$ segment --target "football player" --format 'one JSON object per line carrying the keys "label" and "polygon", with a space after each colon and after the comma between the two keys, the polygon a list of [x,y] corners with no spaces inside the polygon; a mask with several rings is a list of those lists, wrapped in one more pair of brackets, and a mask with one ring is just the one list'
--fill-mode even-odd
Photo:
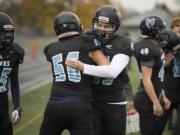
{"label": "football player", "polygon": [[93,31],[100,35],[102,39],[103,44],[101,46],[103,50],[104,54],[109,60],[111,62],[110,65],[98,66],[86,64],[82,62],[77,60],[73,61],[68,61],[67,64],[83,71],[83,73],[92,76],[96,76],[93,86],[92,90],[93,90],[92,94],[94,111],[94,123],[95,135],[99,135],[104,133],[108,135],[125,135],[126,119],[126,95],[124,87],[130,82],[127,76],[126,67],[132,54],[132,45],[131,40],[127,38],[120,35],[115,34],[118,30],[120,26],[121,17],[118,9],[111,5],[104,5],[97,9],[95,14],[93,18]]}
{"label": "football player", "polygon": [[[173,111],[173,109],[175,109],[177,113],[177,117],[180,117],[180,82],[180,60],[177,56],[173,54],[173,51],[167,52],[166,50],[165,60],[166,60],[168,64],[166,68],[165,69],[165,79],[164,81],[165,85],[165,89],[167,97],[169,98],[171,102],[171,106],[164,114],[161,120],[161,135],[165,127],[167,122],[171,115]],[[171,29],[178,35],[176,36],[180,36],[180,16],[175,18],[174,18],[171,23]]]}
{"label": "football player", "polygon": [[13,22],[10,16],[3,12],[0,12],[0,135],[12,135],[13,133],[11,121],[9,116],[8,101],[8,92],[9,88],[8,84],[10,79],[11,88],[11,92],[14,105],[14,110],[11,114],[13,124],[18,123],[20,119],[20,93],[18,77],[18,72],[19,66],[23,61],[24,54],[24,50],[16,43],[13,42],[14,36],[15,26],[14,28]]}
{"label": "football player", "polygon": [[52,43],[45,47],[44,52],[48,61],[51,63],[52,70],[53,80],[50,97],[45,110],[44,117],[41,127],[40,131],[40,135],[59,135],[64,129],[68,129],[71,135],[93,135],[93,126],[92,122],[93,116],[93,112],[91,102],[91,91],[92,77],[83,74],[79,70],[69,67],[65,65],[66,60],[73,59],[78,59],[89,64],[90,64],[94,61],[98,64],[109,64],[109,62],[103,54],[100,48],[100,42],[95,37],[97,36],[82,34],[82,26],[79,19],[75,13],[69,12],[62,12],[55,17],[54,28],[58,38],[58,41]]}
{"label": "football player", "polygon": [[160,42],[164,40],[165,32],[165,27],[163,23],[162,19],[156,16],[148,16],[141,21],[140,26],[141,34],[146,36],[147,37],[143,39],[135,44],[134,48],[134,52],[136,57],[140,72],[141,72],[142,76],[138,90],[134,98],[134,103],[135,107],[139,113],[140,117],[140,129],[141,135],[157,135],[158,131],[154,129],[158,129],[159,123],[160,122],[157,122],[158,117],[163,115],[163,108],[161,102],[164,104],[164,108],[167,109],[169,108],[170,104],[169,100],[166,98],[165,93],[162,89],[162,82],[164,78],[164,74],[163,72],[159,72],[162,67],[162,69],[164,68],[162,51],[160,46]]}

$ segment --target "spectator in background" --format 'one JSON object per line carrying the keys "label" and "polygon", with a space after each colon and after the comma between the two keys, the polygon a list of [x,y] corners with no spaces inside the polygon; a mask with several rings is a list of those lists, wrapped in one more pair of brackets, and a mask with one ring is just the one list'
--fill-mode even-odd
{"label": "spectator in background", "polygon": [[[20,120],[20,93],[18,77],[19,64],[23,62],[24,52],[23,48],[21,48],[18,44],[13,42],[14,38],[14,34],[15,28],[12,20],[10,16],[3,12],[0,12],[0,135],[13,135],[12,123],[14,124],[18,123]],[[12,122],[11,121],[9,115],[8,96],[9,84],[8,86],[9,81],[10,79],[11,93],[12,97],[14,106],[14,110],[11,114]]]}

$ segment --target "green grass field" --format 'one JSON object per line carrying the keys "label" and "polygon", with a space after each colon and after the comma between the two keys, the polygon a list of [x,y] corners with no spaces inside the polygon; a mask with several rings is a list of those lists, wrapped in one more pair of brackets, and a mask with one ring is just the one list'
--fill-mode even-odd
{"label": "green grass field", "polygon": [[[50,84],[48,84],[39,88],[38,89],[26,94],[21,97],[21,105],[23,109],[21,122],[14,126],[14,135],[38,135],[41,123],[43,117],[43,113],[45,108],[46,103],[47,103],[50,91]],[[139,82],[139,78],[135,68],[131,68],[133,69],[129,72],[130,77],[133,87],[134,91],[137,87]],[[62,135],[68,135],[70,134],[66,131],[64,131]],[[166,131],[164,135],[170,135],[170,131]],[[135,133],[137,134],[130,134],[133,135],[139,135],[139,133]],[[134,61],[133,60],[132,65],[134,65]]]}

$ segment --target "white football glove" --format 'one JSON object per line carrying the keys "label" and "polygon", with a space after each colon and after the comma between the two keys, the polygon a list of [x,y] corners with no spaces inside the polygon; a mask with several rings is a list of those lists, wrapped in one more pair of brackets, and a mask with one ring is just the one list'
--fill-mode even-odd
{"label": "white football glove", "polygon": [[12,111],[11,116],[12,123],[15,124],[19,122],[21,117],[20,114],[20,110],[16,109]]}

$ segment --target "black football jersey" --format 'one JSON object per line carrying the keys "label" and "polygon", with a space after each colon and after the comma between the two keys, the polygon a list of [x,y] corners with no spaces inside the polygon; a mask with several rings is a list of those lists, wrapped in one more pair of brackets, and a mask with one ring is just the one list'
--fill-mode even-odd
{"label": "black football jersey", "polygon": [[[97,102],[121,102],[126,100],[125,92],[123,89],[124,86],[128,83],[126,67],[119,75],[116,79],[102,78],[96,78],[95,77],[92,91],[93,89],[93,100]],[[111,61],[114,55],[122,53],[127,55],[130,56],[132,55],[132,44],[131,40],[125,37],[118,35],[117,35],[112,39],[105,43],[102,48],[103,48],[104,53],[110,61]]]}
{"label": "black football jersey", "polygon": [[144,39],[135,44],[134,49],[134,54],[137,60],[138,65],[140,73],[141,71],[141,66],[153,67],[152,68],[152,76],[151,78],[155,91],[159,93],[162,87],[162,83],[161,80],[163,76],[164,78],[164,70],[162,73],[161,70],[160,70],[162,66],[164,57],[161,49],[160,46],[151,39],[145,38],[147,39]]}
{"label": "black football jersey", "polygon": [[10,76],[13,70],[13,68],[15,65],[23,62],[24,54],[24,49],[17,44],[18,43],[13,43],[11,47],[11,48],[1,50],[0,53],[0,94],[3,93],[7,93],[8,91],[8,84]]}
{"label": "black football jersey", "polygon": [[78,59],[83,62],[86,63],[90,64],[92,63],[92,59],[88,56],[88,52],[98,49],[100,49],[100,44],[94,39],[90,41],[89,39],[88,43],[83,37],[83,33],[82,35],[75,36],[67,38],[62,39],[56,42],[52,43],[45,48],[44,52],[48,61],[51,63],[53,79],[53,82],[51,90],[51,97],[61,97],[70,96],[85,97],[90,98],[91,94],[91,90],[92,78],[89,76],[85,75],[80,71],[76,69],[69,67],[65,65],[65,61],[69,59]]}

